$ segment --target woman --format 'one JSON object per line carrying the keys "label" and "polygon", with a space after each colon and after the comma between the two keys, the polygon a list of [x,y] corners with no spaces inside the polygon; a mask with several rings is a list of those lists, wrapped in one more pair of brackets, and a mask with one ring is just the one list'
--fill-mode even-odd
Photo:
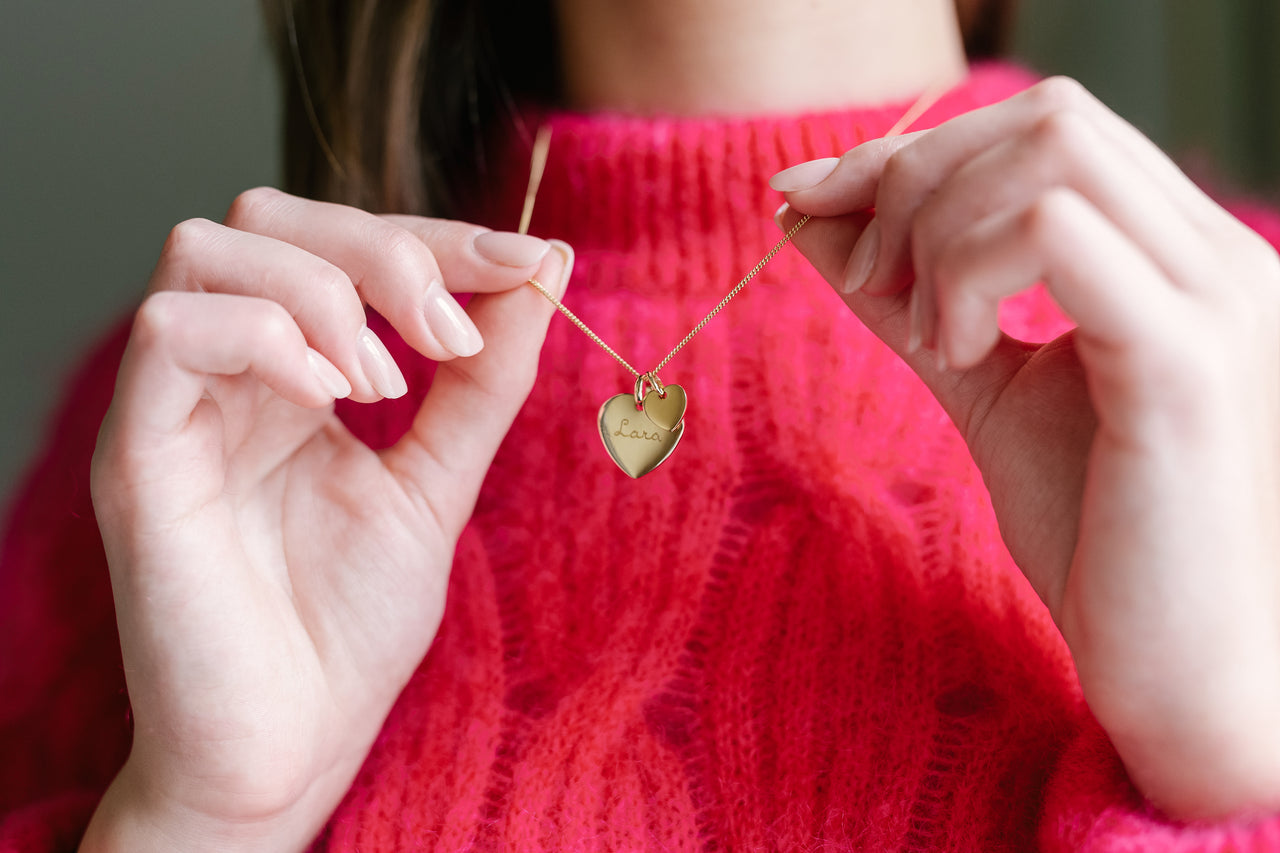
{"label": "woman", "polygon": [[[220,225],[194,221],[174,228],[122,353],[117,384],[93,461],[93,504],[111,580],[134,732],[127,747],[124,697],[103,649],[114,649],[91,524],[65,516],[65,491],[94,425],[72,418],[19,508],[5,563],[7,601],[31,602],[25,629],[54,639],[13,670],[13,740],[30,743],[7,771],[27,792],[0,835],[15,850],[72,844],[92,811],[81,849],[750,849],[1237,848],[1280,840],[1277,547],[1280,273],[1274,249],[1195,190],[1150,144],[1070,82],[1033,82],[1002,65],[967,71],[950,0],[881,4],[561,2],[549,51],[538,27],[508,20],[491,67],[573,112],[503,114],[480,75],[470,97],[432,99],[435,64],[393,63],[421,42],[446,71],[472,61],[448,39],[476,22],[474,11],[409,4],[394,15],[370,6],[293,22],[307,93],[325,144],[295,162],[295,179],[323,197],[399,214],[427,211],[514,227],[534,124],[552,128],[550,155],[531,230],[555,240],[251,190]],[[673,346],[778,239],[766,215],[776,205],[795,243],[661,369],[635,383],[636,401],[660,381],[688,389],[689,415],[660,427],[679,448],[658,472],[631,481],[599,449],[597,406],[634,380],[525,281],[535,277],[643,372]],[[919,96],[949,86],[913,133],[877,142]],[[450,143],[429,113],[453,105],[476,118],[469,144]],[[103,366],[81,377],[79,411],[106,397]],[[344,102],[382,111],[389,132],[380,140]],[[392,84],[383,90],[357,72],[382,55]],[[1077,330],[1039,292],[1024,293],[1040,278]],[[421,102],[426,143],[413,145]]]}

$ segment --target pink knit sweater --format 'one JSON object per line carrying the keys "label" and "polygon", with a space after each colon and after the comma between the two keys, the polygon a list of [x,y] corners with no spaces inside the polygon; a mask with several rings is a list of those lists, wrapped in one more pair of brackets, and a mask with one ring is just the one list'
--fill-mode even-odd
{"label": "pink knit sweater", "polygon": [[[682,445],[659,470],[635,482],[618,471],[600,447],[595,411],[609,395],[631,391],[632,379],[563,318],[553,319],[536,388],[497,458],[473,520],[459,543],[444,622],[432,649],[394,707],[357,780],[313,848],[318,851],[595,850],[1224,850],[1280,849],[1280,821],[1198,827],[1171,825],[1143,803],[1083,702],[1068,653],[1047,614],[1002,547],[984,487],[957,433],[916,378],[854,319],[793,249],[786,250],[662,372],[691,396]],[[885,132],[905,104],[799,118],[683,120],[560,115],[532,231],[573,243],[578,265],[566,302],[630,360],[649,367],[777,240],[768,175],[803,159],[834,154]],[[129,720],[107,576],[87,494],[87,462],[123,339],[117,334],[78,376],[44,455],[13,508],[0,568],[0,852],[72,850],[102,790],[128,752]],[[407,399],[341,409],[351,429],[377,447],[401,436],[430,380],[431,366],[381,328],[412,386]],[[1004,66],[987,66],[931,109],[925,126],[1012,94],[1030,79]],[[1009,306],[1007,328],[1025,337],[1048,338],[1066,326],[1042,295]],[[528,153],[517,144],[498,226],[514,223]],[[1259,213],[1251,220],[1275,240],[1280,223]]]}

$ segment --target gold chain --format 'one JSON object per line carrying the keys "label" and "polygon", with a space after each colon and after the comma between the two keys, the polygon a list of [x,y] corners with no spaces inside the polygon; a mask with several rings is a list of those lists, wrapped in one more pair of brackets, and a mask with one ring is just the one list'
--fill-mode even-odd
{"label": "gold chain", "polygon": [[[641,373],[607,344],[579,318],[534,278],[527,281],[585,334],[638,379],[649,377],[656,379],[658,373],[682,349],[753,279],[811,218],[807,213],[790,228],[772,248],[675,346],[649,373]],[[539,128],[532,150],[530,177],[518,231],[522,234],[527,232],[537,194],[545,167],[550,141],[550,127],[545,125]],[[884,138],[897,136],[913,124],[948,89],[948,85],[939,84],[929,88],[914,102],[886,134]]]}
{"label": "gold chain", "polygon": [[[755,267],[744,276],[690,331],[648,374],[655,375],[714,318],[767,264],[793,237],[811,217],[806,214],[796,224],[792,226]],[[579,318],[535,279],[529,279],[527,283],[536,289],[585,334],[602,348],[620,364],[638,378],[644,375],[629,363],[607,344]]]}

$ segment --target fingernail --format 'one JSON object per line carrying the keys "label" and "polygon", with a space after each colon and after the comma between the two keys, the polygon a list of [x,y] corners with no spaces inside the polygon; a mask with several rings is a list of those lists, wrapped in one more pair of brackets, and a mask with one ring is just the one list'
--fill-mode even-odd
{"label": "fingernail", "polygon": [[856,292],[866,284],[874,267],[878,255],[880,240],[878,219],[872,219],[856,242],[845,270],[845,276],[842,283],[841,292],[847,294]]}
{"label": "fingernail", "polygon": [[810,161],[793,166],[778,172],[769,179],[769,185],[773,190],[781,192],[793,192],[811,188],[820,183],[832,173],[839,162],[838,157],[828,157]]}
{"label": "fingernail", "polygon": [[427,290],[425,314],[428,326],[439,342],[450,352],[462,358],[477,354],[483,348],[483,340],[478,330],[465,311],[438,280],[433,280]]}
{"label": "fingernail", "polygon": [[913,354],[920,350],[922,344],[920,315],[921,307],[921,301],[918,288],[913,290],[910,298],[908,316],[909,326],[906,350],[907,354]]}
{"label": "fingernail", "polygon": [[312,370],[324,389],[332,398],[339,399],[346,398],[352,391],[351,385],[342,373],[327,359],[315,349],[308,347],[307,352],[308,362]]}
{"label": "fingernail", "polygon": [[773,218],[776,225],[781,229],[783,228],[783,218],[789,208],[789,204],[785,202],[776,210]]}
{"label": "fingernail", "polygon": [[358,356],[362,367],[374,391],[386,398],[397,398],[407,393],[407,384],[402,374],[384,345],[376,335],[366,325],[359,334],[357,341]]}
{"label": "fingernail", "polygon": [[548,241],[549,245],[560,253],[564,260],[564,267],[560,283],[560,287],[558,293],[558,297],[562,297],[567,289],[568,284],[573,271],[575,260],[575,253],[572,247],[563,241],[554,239]]}
{"label": "fingernail", "polygon": [[549,249],[549,242],[530,235],[507,232],[490,231],[481,233],[474,238],[473,245],[477,254],[490,262],[504,266],[515,267],[526,267],[535,265],[541,261]]}
{"label": "fingernail", "polygon": [[949,364],[946,356],[941,346],[938,346],[936,353],[936,364],[938,372],[947,372],[949,368]]}

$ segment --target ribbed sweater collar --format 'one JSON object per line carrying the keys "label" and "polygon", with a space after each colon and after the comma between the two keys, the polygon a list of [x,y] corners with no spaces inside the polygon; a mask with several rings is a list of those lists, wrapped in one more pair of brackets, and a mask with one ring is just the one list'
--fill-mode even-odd
{"label": "ribbed sweater collar", "polygon": [[[592,275],[575,275],[574,288],[579,293],[596,288],[627,289],[702,297],[723,294],[780,236],[771,219],[782,199],[766,185],[769,176],[780,169],[810,159],[837,155],[868,140],[883,136],[914,102],[910,100],[793,116],[681,117],[559,112],[542,119],[553,129],[550,151],[530,233],[563,239],[576,248],[580,270]],[[975,65],[966,79],[939,99],[911,128],[920,130],[1006,97],[1026,87],[1034,79],[1028,72],[1005,63]],[[523,198],[531,133],[511,143],[500,211],[495,227],[513,227]],[[699,274],[687,275],[681,268],[695,264]]]}

